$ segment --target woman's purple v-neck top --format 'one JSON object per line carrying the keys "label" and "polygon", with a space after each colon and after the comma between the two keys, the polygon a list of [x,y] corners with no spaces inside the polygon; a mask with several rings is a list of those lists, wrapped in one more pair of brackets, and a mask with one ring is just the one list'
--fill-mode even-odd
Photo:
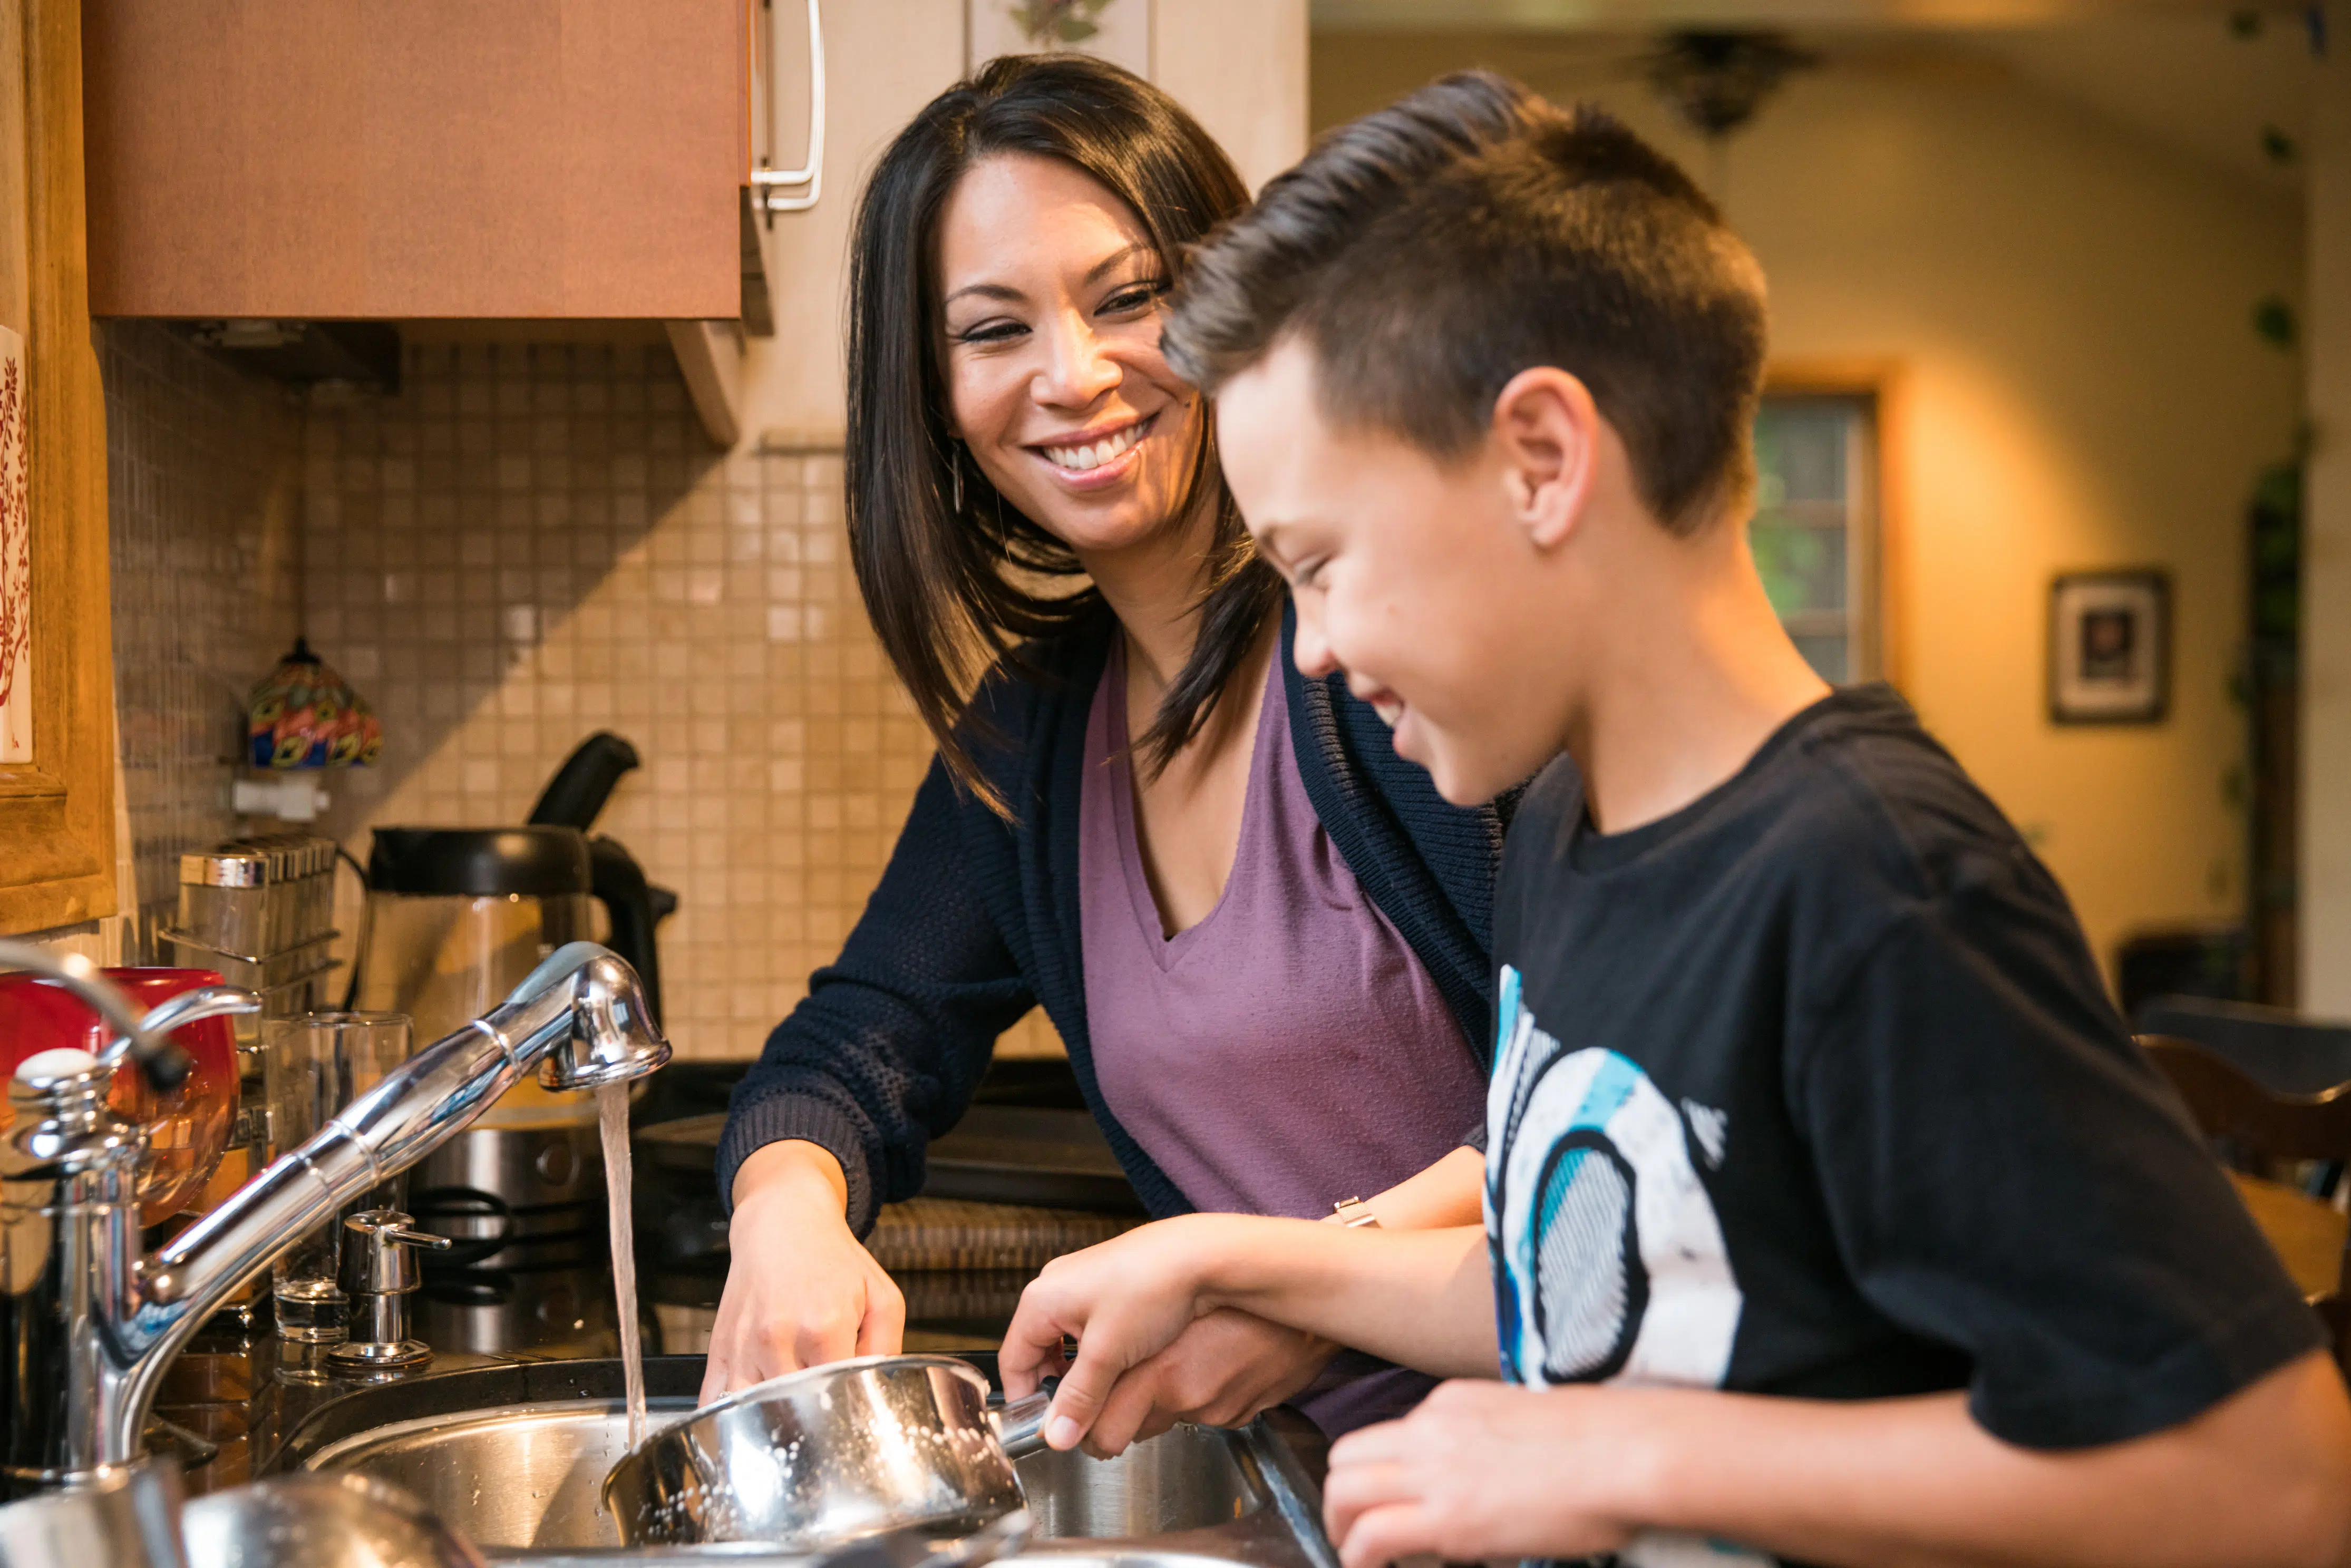
{"label": "woman's purple v-neck top", "polygon": [[[1144,872],[1134,820],[1123,636],[1114,646],[1090,710],[1081,800],[1080,891],[1087,1021],[1100,1090],[1111,1112],[1196,1209],[1311,1218],[1327,1215],[1335,1201],[1387,1188],[1449,1153],[1483,1114],[1486,1079],[1452,1014],[1409,945],[1362,892],[1313,812],[1292,753],[1280,670],[1270,671],[1253,746],[1238,850],[1220,901],[1201,922],[1168,938]],[[1434,1384],[1424,1375],[1352,1354],[1341,1355],[1296,1402],[1329,1436],[1407,1413]]]}
{"label": "woman's purple v-neck top", "polygon": [[1128,754],[1123,638],[1118,639],[1091,707],[1081,804],[1080,888],[1087,1019],[1101,1092],[1111,1111],[1197,1209],[1307,1218],[1326,1216],[1336,1200],[1379,1192],[1447,1155],[1483,1113],[1485,1076],[1445,1001],[1408,944],[1363,893],[1315,816],[1290,747],[1280,671],[1270,671],[1257,727],[1238,850],[1219,904],[1199,923],[1168,938],[1143,866]]}

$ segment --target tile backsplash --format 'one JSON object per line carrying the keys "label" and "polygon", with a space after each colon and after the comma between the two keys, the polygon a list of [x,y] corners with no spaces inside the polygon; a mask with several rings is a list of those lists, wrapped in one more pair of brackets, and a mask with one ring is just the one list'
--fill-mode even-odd
{"label": "tile backsplash", "polygon": [[174,909],[178,854],[238,831],[230,800],[248,690],[289,647],[298,625],[298,526],[300,505],[301,405],[290,393],[224,366],[155,322],[100,322],[97,339],[107,413],[110,575],[120,763],[133,891],[121,920],[120,955],[135,961],[162,961],[153,928]]}
{"label": "tile backsplash", "polygon": [[[665,1025],[684,1058],[750,1057],[862,910],[929,758],[930,747],[870,632],[846,559],[839,452],[720,453],[705,437],[666,346],[632,343],[411,343],[398,394],[308,400],[223,365],[158,323],[106,322],[98,330],[108,414],[113,609],[127,909],[119,918],[49,936],[110,961],[164,962],[154,931],[172,909],[180,852],[273,824],[233,813],[246,694],[301,633],[378,711],[386,737],[378,766],[319,775],[333,800],[320,825],[363,860],[375,824],[477,826],[520,822],[555,768],[588,734],[609,728],[635,744],[644,766],[623,780],[596,827],[623,841],[681,906],[661,930]],[[998,1048],[1010,1055],[1058,1052],[1051,1028],[1034,1012]]]}
{"label": "tile backsplash", "polygon": [[336,779],[329,827],[361,852],[370,824],[480,825],[521,822],[553,769],[586,735],[610,728],[635,745],[644,767],[624,779],[599,822],[682,901],[662,933],[665,1023],[684,1057],[748,1057],[836,951],[878,876],[929,758],[930,746],[870,632],[845,555],[840,454],[722,454],[707,444],[665,346],[412,344],[400,394],[308,414],[302,446],[304,601],[311,642],[377,707],[386,736],[381,765]]}

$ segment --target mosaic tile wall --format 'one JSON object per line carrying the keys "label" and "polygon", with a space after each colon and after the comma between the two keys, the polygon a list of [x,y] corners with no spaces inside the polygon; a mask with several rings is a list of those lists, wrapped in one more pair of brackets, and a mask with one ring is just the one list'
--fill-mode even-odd
{"label": "mosaic tile wall", "polygon": [[[402,394],[308,416],[302,450],[304,593],[310,641],[379,711],[386,735],[381,765],[336,780],[328,826],[363,856],[368,824],[486,825],[521,821],[552,770],[586,735],[608,727],[634,743],[645,765],[624,780],[597,827],[622,841],[682,905],[662,932],[665,1023],[684,1057],[750,1057],[862,910],[928,760],[929,745],[872,639],[844,554],[839,455],[726,455],[706,443],[665,346],[412,344]],[[1033,1022],[1006,1050],[1053,1049]]]}
{"label": "mosaic tile wall", "polygon": [[129,914],[120,951],[138,961],[164,961],[153,939],[154,922],[175,905],[178,855],[240,831],[228,800],[240,746],[246,693],[290,645],[298,625],[301,410],[286,391],[228,369],[154,322],[101,322],[96,329],[107,414],[112,623],[122,796],[138,909]]}

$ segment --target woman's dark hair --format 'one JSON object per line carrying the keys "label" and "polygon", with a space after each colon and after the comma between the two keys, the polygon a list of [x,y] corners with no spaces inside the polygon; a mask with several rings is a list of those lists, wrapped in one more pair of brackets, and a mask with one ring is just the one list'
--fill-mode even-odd
{"label": "woman's dark hair", "polygon": [[[1096,591],[1068,587],[1083,570],[1067,547],[1005,501],[951,434],[944,365],[936,227],[956,183],[979,159],[1013,152],[1057,159],[1092,177],[1128,204],[1175,279],[1191,246],[1249,203],[1246,185],[1214,140],[1166,94],[1125,70],[1079,54],[1000,57],[929,103],[886,149],[857,206],[852,251],[845,476],[850,548],[862,594],[883,646],[956,779],[1000,811],[1007,808],[973,763],[973,743],[988,738],[969,700],[991,665],[1032,679],[1044,678],[1021,644],[1057,634],[1100,605]],[[1207,422],[1180,507],[1213,508],[1211,567],[1195,648],[1135,747],[1151,767],[1163,763],[1205,724],[1280,595],[1279,577],[1254,553],[1217,463]]]}

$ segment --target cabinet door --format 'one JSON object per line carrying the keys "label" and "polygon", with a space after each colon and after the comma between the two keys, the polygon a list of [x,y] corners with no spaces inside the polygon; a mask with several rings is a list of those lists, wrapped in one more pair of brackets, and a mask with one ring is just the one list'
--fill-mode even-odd
{"label": "cabinet door", "polygon": [[82,182],[77,0],[0,0],[0,324],[21,340],[21,355],[0,365],[0,935],[78,923],[114,912],[113,695],[108,580],[104,413],[82,283]]}
{"label": "cabinet door", "polygon": [[[745,369],[746,426],[775,444],[837,449],[845,420],[842,344],[849,240],[861,183],[888,143],[925,104],[965,74],[965,0],[827,0],[822,10],[828,83],[822,198],[812,209],[778,215],[759,228],[776,330],[772,337],[751,340]],[[774,162],[790,167],[805,158],[808,99],[804,0],[772,0]]]}
{"label": "cabinet door", "polygon": [[716,318],[739,313],[739,198],[746,133],[741,0],[84,0],[91,307],[96,315],[300,318]]}

